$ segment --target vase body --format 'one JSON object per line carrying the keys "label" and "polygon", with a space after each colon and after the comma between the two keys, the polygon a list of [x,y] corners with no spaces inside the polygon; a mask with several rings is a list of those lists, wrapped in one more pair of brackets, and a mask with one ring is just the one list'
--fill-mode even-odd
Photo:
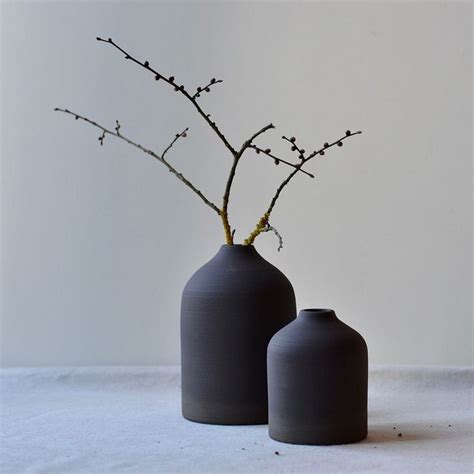
{"label": "vase body", "polygon": [[295,319],[296,311],[294,291],[288,279],[276,268],[260,256],[253,246],[235,245],[223,245],[215,256],[192,276],[186,285],[182,294],[181,315],[182,413],[186,419],[197,422],[213,424],[260,424],[268,422],[268,410],[266,356],[267,345],[274,334],[288,323]]}
{"label": "vase body", "polygon": [[269,428],[269,436],[276,440],[294,444],[314,444],[318,445],[343,444],[358,441],[367,436],[367,401],[368,361],[367,346],[361,335],[338,319],[333,310],[314,309],[301,311],[297,319],[277,333],[269,343],[268,352]]}

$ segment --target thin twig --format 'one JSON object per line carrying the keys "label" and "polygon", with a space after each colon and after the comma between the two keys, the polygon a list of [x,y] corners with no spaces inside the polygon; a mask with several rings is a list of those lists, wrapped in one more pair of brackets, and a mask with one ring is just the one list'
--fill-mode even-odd
{"label": "thin twig", "polygon": [[[298,172],[304,164],[305,164],[318,154],[324,154],[325,150],[336,145],[341,146],[343,141],[348,138],[362,133],[361,131],[353,132],[346,130],[345,136],[331,143],[325,143],[322,148],[320,148],[301,160],[301,161],[285,180],[281,183],[271,201],[270,204],[265,213],[259,221],[254,229],[243,243],[246,245],[252,245],[258,235],[263,232],[268,224],[271,213],[281,193],[285,187]],[[294,140],[288,138],[287,140],[294,144]]]}
{"label": "thin twig", "polygon": [[191,97],[194,99],[199,98],[202,92],[210,92],[210,88],[215,85],[224,81],[222,80],[217,80],[214,78],[212,78],[207,85],[206,85],[202,87],[197,87],[197,92]]}
{"label": "thin twig", "polygon": [[215,132],[220,139],[232,154],[234,157],[237,152],[228,141],[224,135],[217,126],[215,122],[210,119],[210,115],[205,113],[198,103],[195,97],[188,92],[183,85],[179,85],[175,80],[174,76],[165,77],[165,76],[153,68],[148,61],[142,62],[133,56],[121,47],[110,38],[106,39],[99,37],[95,38],[100,42],[108,43],[125,55],[125,59],[131,60],[133,62],[154,74],[156,80],[162,80],[173,87],[175,91],[179,92],[187,98],[193,105],[201,116]]}
{"label": "thin twig", "polygon": [[262,134],[271,129],[274,129],[275,127],[272,122],[259,130],[252,135],[249,139],[245,141],[241,148],[242,153],[247,148],[252,144],[252,142]]}
{"label": "thin twig", "polygon": [[178,133],[168,147],[159,155],[151,150],[144,147],[128,138],[119,132],[120,128],[120,124],[117,123],[118,129],[114,132],[111,130],[86,117],[80,115],[67,109],[57,108],[53,109],[73,116],[76,120],[80,119],[94,126],[102,131],[102,135],[99,139],[103,145],[103,140],[107,134],[116,137],[137,148],[161,162],[173,174],[196,194],[197,194],[202,201],[220,216],[222,211],[213,203],[182,174],[175,169],[165,158],[166,153],[171,149],[178,139],[186,136],[188,130],[187,128],[180,133]]}
{"label": "thin twig", "polygon": [[291,143],[291,150],[293,151],[297,151],[297,152],[301,161],[305,159],[304,153],[305,155],[305,150],[299,147],[296,143],[296,139],[295,137],[287,138],[286,136],[282,136],[282,139]]}
{"label": "thin twig", "polygon": [[292,167],[312,178],[314,178],[314,175],[302,169],[299,165],[300,164],[294,164],[276,156],[271,153],[271,150],[265,149],[265,150],[255,145],[251,145],[250,148],[254,149],[258,154],[262,153],[262,154],[271,158],[274,160],[275,164],[283,163],[291,167]]}

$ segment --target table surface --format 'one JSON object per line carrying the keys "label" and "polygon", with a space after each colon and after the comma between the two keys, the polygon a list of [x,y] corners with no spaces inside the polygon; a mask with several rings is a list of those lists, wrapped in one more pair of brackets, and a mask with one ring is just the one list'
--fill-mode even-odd
{"label": "table surface", "polygon": [[369,379],[369,434],[367,439],[355,444],[325,447],[288,445],[271,440],[267,433],[267,426],[215,426],[193,423],[182,419],[180,411],[180,379],[178,367],[51,368],[43,369],[1,369],[2,439],[0,469],[2,473],[43,472],[73,472],[89,474],[118,471],[141,473],[268,473],[342,473],[346,472],[401,473],[456,473],[473,472],[473,368],[456,367],[390,367],[371,367]]}

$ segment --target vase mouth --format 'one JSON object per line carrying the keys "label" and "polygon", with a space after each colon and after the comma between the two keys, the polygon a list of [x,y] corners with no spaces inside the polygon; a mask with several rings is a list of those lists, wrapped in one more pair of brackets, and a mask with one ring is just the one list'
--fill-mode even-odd
{"label": "vase mouth", "polygon": [[246,244],[239,244],[233,243],[235,244],[223,244],[220,246],[225,247],[253,247],[253,244],[248,245]]}
{"label": "vase mouth", "polygon": [[240,250],[240,251],[244,250],[251,251],[256,249],[253,245],[239,244],[222,244],[220,248],[222,250]]}
{"label": "vase mouth", "polygon": [[300,310],[299,315],[300,316],[306,315],[312,317],[327,318],[334,317],[336,316],[334,310],[326,308],[308,308]]}

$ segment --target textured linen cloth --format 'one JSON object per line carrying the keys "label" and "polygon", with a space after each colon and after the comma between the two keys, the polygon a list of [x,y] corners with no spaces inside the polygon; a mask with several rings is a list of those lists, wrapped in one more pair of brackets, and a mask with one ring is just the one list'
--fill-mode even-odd
{"label": "textured linen cloth", "polygon": [[1,473],[42,472],[70,472],[91,474],[118,471],[141,473],[290,473],[344,473],[348,472],[397,473],[456,473],[473,472],[473,368],[376,367],[371,369],[369,379],[369,437],[356,444],[326,447],[289,445],[270,440],[266,426],[215,426],[193,423],[183,419],[180,410],[180,376],[178,367],[137,368],[108,368],[2,369],[1,374]]}

